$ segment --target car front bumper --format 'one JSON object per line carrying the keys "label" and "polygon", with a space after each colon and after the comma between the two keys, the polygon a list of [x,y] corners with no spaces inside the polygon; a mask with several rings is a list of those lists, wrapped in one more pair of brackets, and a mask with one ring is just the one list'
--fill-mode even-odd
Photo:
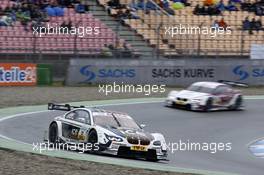
{"label": "car front bumper", "polygon": [[191,110],[198,111],[203,111],[205,107],[204,105],[200,105],[199,103],[193,103],[189,101],[185,102],[172,100],[173,99],[166,99],[165,101],[165,105],[168,106],[174,107],[178,108]]}
{"label": "car front bumper", "polygon": [[163,160],[167,160],[167,150],[162,150],[161,146],[153,147],[147,146],[146,145],[147,149],[143,151],[136,151],[131,149],[131,145],[132,146],[134,145],[116,144],[112,144],[108,147],[106,148],[101,152],[108,154],[115,155],[123,157],[139,158],[152,159]]}

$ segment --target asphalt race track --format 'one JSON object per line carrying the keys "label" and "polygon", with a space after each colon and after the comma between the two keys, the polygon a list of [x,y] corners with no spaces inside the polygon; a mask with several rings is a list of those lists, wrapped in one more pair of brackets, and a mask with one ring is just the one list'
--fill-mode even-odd
{"label": "asphalt race track", "polygon": [[[163,103],[128,104],[113,106],[106,106],[105,109],[127,112],[139,123],[147,124],[146,130],[152,132],[160,132],[164,134],[167,142],[174,143],[179,143],[179,141],[201,143],[223,143],[232,142],[232,151],[220,151],[214,154],[209,151],[176,151],[169,153],[169,161],[164,163],[169,165],[178,167],[220,171],[249,175],[264,175],[264,159],[255,157],[248,149],[248,144],[259,138],[264,138],[264,109],[263,100],[246,100],[246,110],[242,111],[223,111],[206,113],[200,112],[195,112],[163,107]],[[57,111],[49,111],[36,114],[30,114],[5,120],[0,123],[0,134],[13,139],[31,144],[43,141],[44,133],[47,129],[50,122],[55,116],[62,113]]]}

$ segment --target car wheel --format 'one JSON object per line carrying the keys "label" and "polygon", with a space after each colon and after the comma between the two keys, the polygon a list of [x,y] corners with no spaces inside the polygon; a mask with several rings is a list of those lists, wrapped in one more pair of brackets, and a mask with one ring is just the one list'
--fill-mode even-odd
{"label": "car wheel", "polygon": [[95,130],[91,130],[88,135],[88,143],[91,144],[92,144],[92,150],[90,151],[95,151],[99,149],[97,148],[96,150],[96,145],[94,145],[98,142],[98,138],[97,133]]}
{"label": "car wheel", "polygon": [[54,122],[50,125],[49,130],[49,142],[54,144],[58,142],[58,127],[56,123]]}
{"label": "car wheel", "polygon": [[239,95],[236,100],[234,105],[233,105],[231,109],[236,110],[237,110],[242,106],[243,100],[242,96],[240,95]]}
{"label": "car wheel", "polygon": [[209,98],[208,99],[206,102],[204,110],[205,111],[207,112],[211,110],[213,106],[213,99],[211,97]]}
{"label": "car wheel", "polygon": [[190,111],[192,110],[192,105],[191,104],[187,104],[186,107],[187,110]]}

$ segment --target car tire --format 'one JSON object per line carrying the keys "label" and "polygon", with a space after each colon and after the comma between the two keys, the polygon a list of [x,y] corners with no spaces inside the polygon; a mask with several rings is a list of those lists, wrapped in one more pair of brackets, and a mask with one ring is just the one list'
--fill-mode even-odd
{"label": "car tire", "polygon": [[58,143],[58,128],[57,123],[53,122],[53,124],[52,122],[49,128],[49,142],[54,144],[57,143]]}
{"label": "car tire", "polygon": [[99,151],[96,148],[95,144],[98,143],[98,137],[97,133],[94,129],[90,131],[88,135],[88,143],[91,144],[92,144],[92,151],[91,149],[92,153],[94,151]]}
{"label": "car tire", "polygon": [[191,111],[192,109],[192,105],[191,104],[187,104],[186,106],[186,110]]}
{"label": "car tire", "polygon": [[233,110],[237,110],[242,106],[243,100],[242,96],[240,94],[236,99],[234,106],[233,104],[231,108]]}
{"label": "car tire", "polygon": [[211,98],[207,98],[209,99],[207,100],[205,106],[204,111],[207,112],[211,110],[213,105],[213,98],[209,97]]}

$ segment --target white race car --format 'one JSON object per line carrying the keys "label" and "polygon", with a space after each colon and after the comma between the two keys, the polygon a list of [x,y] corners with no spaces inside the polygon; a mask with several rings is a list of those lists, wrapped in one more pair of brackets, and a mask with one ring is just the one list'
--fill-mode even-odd
{"label": "white race car", "polygon": [[242,109],[243,105],[243,97],[240,91],[232,89],[229,85],[223,83],[213,82],[196,82],[189,86],[186,90],[176,91],[171,91],[168,95],[167,99],[165,101],[165,106],[184,108],[188,110],[208,111],[215,110],[221,110],[226,109],[235,110]]}
{"label": "white race car", "polygon": [[92,108],[87,108],[83,106],[57,105],[59,104],[48,103],[48,110],[58,110],[67,111],[66,113],[55,118],[49,125],[48,138],[48,142],[54,144],[61,146],[65,144],[70,145],[74,145],[82,143],[86,148],[86,152],[92,151],[92,152],[116,155],[124,157],[143,158],[150,161],[167,160],[167,148],[164,136],[159,133],[148,133],[143,130],[144,125],[139,125],[128,115],[124,113],[102,110],[104,109]]}

